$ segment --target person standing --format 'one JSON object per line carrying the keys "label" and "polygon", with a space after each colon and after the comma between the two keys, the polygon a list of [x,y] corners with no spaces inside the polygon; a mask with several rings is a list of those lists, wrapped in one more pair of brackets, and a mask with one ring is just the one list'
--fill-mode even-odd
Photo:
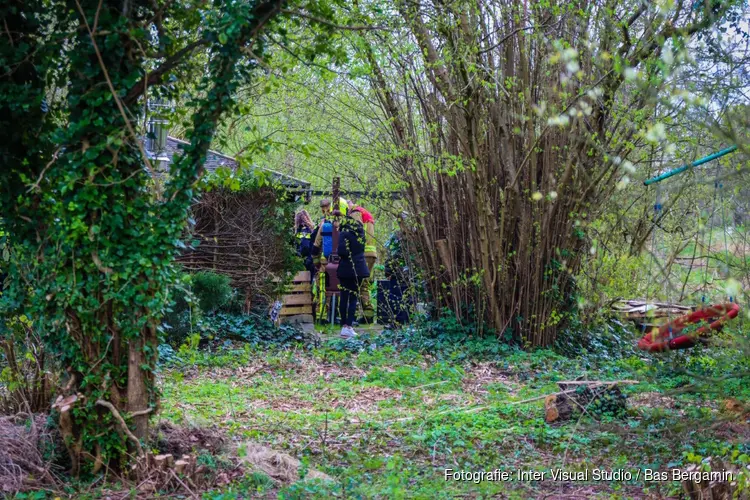
{"label": "person standing", "polygon": [[310,216],[306,210],[303,209],[295,214],[295,233],[298,245],[297,249],[299,255],[303,258],[305,267],[311,274],[311,278],[315,271],[313,264],[312,247],[312,243],[311,236],[314,229],[314,225]]}
{"label": "person standing", "polygon": [[374,307],[370,295],[370,290],[373,276],[374,266],[377,260],[377,250],[375,242],[375,231],[374,227],[375,221],[371,213],[362,207],[358,205],[352,210],[361,213],[362,221],[365,232],[365,242],[364,253],[365,259],[369,272],[369,277],[363,280],[360,288],[359,299],[361,305],[363,317],[361,321],[365,323],[373,323],[375,314]]}
{"label": "person standing", "polygon": [[[335,217],[331,210],[331,201],[327,199],[322,199],[320,205],[322,215],[322,219],[313,238],[313,255],[316,265],[323,266],[327,263],[327,259],[332,250],[330,246],[332,241],[332,234],[334,226],[338,228],[339,222],[339,217]],[[346,216],[348,208],[348,202],[342,198],[339,198],[339,207],[340,217]]]}
{"label": "person standing", "polygon": [[355,318],[358,296],[363,280],[369,277],[370,273],[365,258],[365,231],[362,222],[362,212],[356,209],[350,210],[348,216],[343,219],[340,228],[338,247],[339,264],[337,271],[340,289],[339,312],[342,327],[340,336],[346,339],[355,337],[356,333],[352,327]]}
{"label": "person standing", "polygon": [[320,223],[313,232],[312,239],[312,250],[313,266],[317,272],[317,277],[313,283],[313,293],[316,313],[316,317],[319,321],[328,316],[327,312],[328,306],[326,292],[329,280],[326,271],[328,259],[333,251],[333,236],[334,228],[338,228],[340,218],[346,215],[348,204],[343,198],[339,198],[339,208],[340,216],[335,216],[331,208],[331,201],[327,199],[321,200],[320,205],[322,216]]}

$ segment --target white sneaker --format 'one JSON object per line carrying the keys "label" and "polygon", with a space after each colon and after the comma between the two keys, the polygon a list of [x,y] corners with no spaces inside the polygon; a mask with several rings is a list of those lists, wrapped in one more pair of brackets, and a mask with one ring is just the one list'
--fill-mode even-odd
{"label": "white sneaker", "polygon": [[340,338],[345,339],[350,339],[354,337],[356,337],[356,333],[352,328],[348,326],[343,326],[340,333]]}

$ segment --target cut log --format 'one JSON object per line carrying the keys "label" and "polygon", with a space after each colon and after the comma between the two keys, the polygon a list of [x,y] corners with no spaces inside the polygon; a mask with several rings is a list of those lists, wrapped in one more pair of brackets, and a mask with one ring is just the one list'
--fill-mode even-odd
{"label": "cut log", "polygon": [[545,400],[545,422],[551,423],[560,420],[570,420],[572,413],[572,407],[568,404],[562,404],[562,400],[558,405],[558,394],[551,394]]}

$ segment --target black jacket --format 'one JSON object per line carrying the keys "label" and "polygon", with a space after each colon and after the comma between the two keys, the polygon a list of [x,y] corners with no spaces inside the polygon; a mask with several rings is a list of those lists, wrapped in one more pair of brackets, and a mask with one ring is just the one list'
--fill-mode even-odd
{"label": "black jacket", "polygon": [[336,275],[340,278],[364,278],[369,277],[369,270],[364,255],[365,239],[366,239],[364,227],[361,223],[349,217],[347,217],[342,224],[340,230],[337,253],[340,259]]}
{"label": "black jacket", "polygon": [[303,225],[299,227],[298,226],[296,235],[298,244],[297,250],[299,255],[306,258],[311,255],[312,244],[311,235],[311,230],[306,226]]}

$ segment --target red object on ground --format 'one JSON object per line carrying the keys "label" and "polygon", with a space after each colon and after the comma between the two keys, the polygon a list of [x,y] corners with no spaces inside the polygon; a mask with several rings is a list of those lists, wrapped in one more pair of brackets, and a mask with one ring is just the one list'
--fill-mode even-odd
{"label": "red object on ground", "polygon": [[[720,330],[727,321],[733,319],[739,314],[740,308],[737,303],[724,303],[710,306],[680,317],[646,334],[638,343],[639,349],[651,352],[659,352],[693,347],[709,330]],[[679,335],[685,327],[703,321],[708,323],[694,331],[684,335]]]}

